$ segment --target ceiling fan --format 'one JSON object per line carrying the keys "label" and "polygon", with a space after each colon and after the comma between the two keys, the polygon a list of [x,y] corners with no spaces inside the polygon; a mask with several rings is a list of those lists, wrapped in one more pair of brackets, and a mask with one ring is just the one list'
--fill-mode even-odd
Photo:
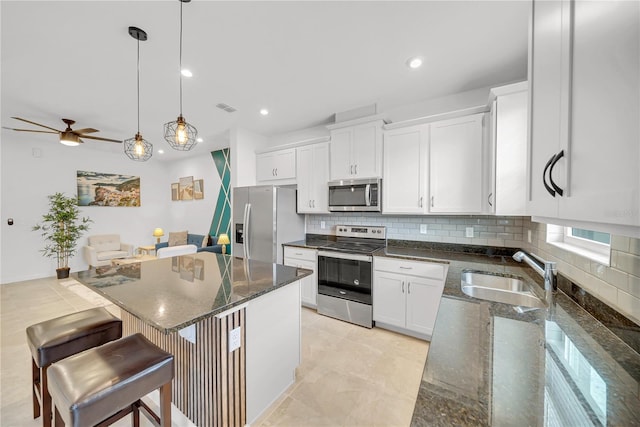
{"label": "ceiling fan", "polygon": [[18,117],[11,117],[14,119],[18,120],[48,129],[48,131],[42,130],[19,129],[15,128],[3,127],[3,128],[17,131],[26,132],[49,133],[59,134],[60,143],[70,146],[76,146],[84,142],[80,138],[119,143],[123,142],[120,140],[112,139],[88,135],[90,133],[100,132],[99,130],[92,128],[86,128],[74,130],[70,127],[76,122],[73,120],[63,118],[62,120],[67,126],[65,130],[60,130],[38,123]]}

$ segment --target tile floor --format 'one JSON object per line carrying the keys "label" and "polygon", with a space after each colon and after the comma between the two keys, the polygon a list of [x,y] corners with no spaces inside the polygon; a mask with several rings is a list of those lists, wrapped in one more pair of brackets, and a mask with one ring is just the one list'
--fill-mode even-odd
{"label": "tile floor", "polygon": [[[298,368],[296,382],[252,425],[257,426],[409,426],[428,347],[426,342],[376,328],[370,330],[316,314],[314,310],[304,309],[302,313],[302,363]],[[7,427],[41,426],[41,419],[33,420],[31,413],[30,368],[30,353],[26,344],[25,329],[31,324],[98,305],[105,305],[117,315],[120,311],[83,286],[48,278],[0,285],[0,426]],[[177,409],[173,415],[173,426],[187,426],[192,425]],[[128,416],[114,425],[129,426],[130,422]],[[142,417],[141,426],[151,425]]]}

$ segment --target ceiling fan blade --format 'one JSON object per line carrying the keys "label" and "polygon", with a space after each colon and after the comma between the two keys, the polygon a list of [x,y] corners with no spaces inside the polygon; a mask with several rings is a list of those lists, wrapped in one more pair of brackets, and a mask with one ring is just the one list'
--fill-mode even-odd
{"label": "ceiling fan blade", "polygon": [[82,135],[81,134],[82,138],[95,140],[112,142],[121,143],[123,142],[120,140],[111,139],[107,138],[98,137],[86,135]]}
{"label": "ceiling fan blade", "polygon": [[22,118],[16,117],[11,117],[14,119],[29,123],[35,125],[49,129],[56,132],[57,133],[62,132],[54,128],[44,125],[28,120]]}
{"label": "ceiling fan blade", "polygon": [[99,130],[92,128],[85,128],[81,129],[75,129],[72,131],[78,134],[85,134],[99,132]]}
{"label": "ceiling fan blade", "polygon": [[17,131],[26,132],[46,133],[50,133],[55,134],[60,133],[57,131],[49,131],[35,130],[25,129],[21,129],[6,127],[3,126],[2,128],[5,129]]}

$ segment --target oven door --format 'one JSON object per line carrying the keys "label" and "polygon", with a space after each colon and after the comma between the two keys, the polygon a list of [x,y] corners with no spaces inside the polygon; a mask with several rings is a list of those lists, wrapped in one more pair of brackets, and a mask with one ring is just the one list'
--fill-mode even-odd
{"label": "oven door", "polygon": [[372,256],[337,252],[319,251],[318,256],[318,294],[344,299],[370,305],[372,304],[371,290],[372,288]]}

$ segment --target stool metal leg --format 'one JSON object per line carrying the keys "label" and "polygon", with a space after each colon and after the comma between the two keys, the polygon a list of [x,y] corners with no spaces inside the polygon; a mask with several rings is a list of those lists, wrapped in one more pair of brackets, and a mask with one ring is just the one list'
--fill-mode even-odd
{"label": "stool metal leg", "polygon": [[33,418],[36,419],[41,415],[40,408],[39,396],[41,395],[41,391],[40,384],[41,386],[40,373],[40,368],[36,364],[34,359],[32,359],[32,392],[33,414]]}

